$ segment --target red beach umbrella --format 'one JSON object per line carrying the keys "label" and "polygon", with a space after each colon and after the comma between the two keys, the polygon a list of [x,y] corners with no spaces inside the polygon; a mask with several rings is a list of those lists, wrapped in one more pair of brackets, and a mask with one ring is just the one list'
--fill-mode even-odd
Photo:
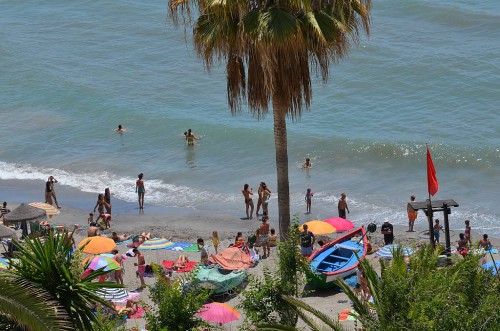
{"label": "red beach umbrella", "polygon": [[343,232],[348,231],[354,228],[354,224],[350,221],[349,220],[337,217],[333,217],[326,219],[323,221],[331,225],[335,228],[337,232]]}

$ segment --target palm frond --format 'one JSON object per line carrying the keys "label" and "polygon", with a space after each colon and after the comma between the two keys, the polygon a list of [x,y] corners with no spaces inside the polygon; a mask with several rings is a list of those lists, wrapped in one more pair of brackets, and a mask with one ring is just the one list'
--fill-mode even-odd
{"label": "palm frond", "polygon": [[283,325],[277,324],[258,324],[260,325],[256,325],[257,330],[266,331],[297,331],[298,329],[294,327],[290,326]]}
{"label": "palm frond", "polygon": [[3,291],[0,291],[0,313],[4,315],[10,320],[23,327],[30,330],[72,330],[73,326],[64,309],[47,291],[37,287],[27,280],[10,272],[0,273],[0,287]]}

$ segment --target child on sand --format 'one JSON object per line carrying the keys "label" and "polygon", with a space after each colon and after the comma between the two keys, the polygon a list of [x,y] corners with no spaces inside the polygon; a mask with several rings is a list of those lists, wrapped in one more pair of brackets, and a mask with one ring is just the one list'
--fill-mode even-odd
{"label": "child on sand", "polygon": [[94,214],[92,213],[93,212],[89,213],[88,221],[88,225],[91,226],[97,226],[97,222],[96,224],[93,219]]}
{"label": "child on sand", "polygon": [[208,251],[206,247],[205,248],[204,240],[201,238],[200,237],[197,241],[198,250],[200,251],[200,260],[201,264],[205,264],[207,262],[208,256]]}
{"label": "child on sand", "polygon": [[219,242],[218,233],[217,231],[213,231],[212,236],[212,243],[214,247],[216,255],[218,252]]}
{"label": "child on sand", "polygon": [[312,198],[314,194],[313,193],[309,187],[306,192],[305,198],[306,204],[306,213],[309,214],[310,214],[311,210]]}
{"label": "child on sand", "polygon": [[439,244],[440,232],[441,231],[445,232],[444,231],[440,225],[440,223],[439,219],[437,219],[435,220],[434,231],[434,240],[435,244]]}
{"label": "child on sand", "polygon": [[276,232],[274,228],[273,227],[270,231],[269,242],[269,247],[275,247],[277,244],[277,237]]}

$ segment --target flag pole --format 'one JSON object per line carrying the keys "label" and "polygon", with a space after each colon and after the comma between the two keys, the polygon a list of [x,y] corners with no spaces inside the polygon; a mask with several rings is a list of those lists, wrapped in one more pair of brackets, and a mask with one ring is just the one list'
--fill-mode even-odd
{"label": "flag pole", "polygon": [[[427,210],[427,214],[429,229],[429,236],[430,244],[434,249],[435,247],[435,242],[433,226],[433,217],[432,204],[429,183],[428,184],[428,191]],[[426,150],[427,176],[429,176],[428,171],[429,171],[428,167],[428,163],[429,153],[428,145],[426,142]]]}

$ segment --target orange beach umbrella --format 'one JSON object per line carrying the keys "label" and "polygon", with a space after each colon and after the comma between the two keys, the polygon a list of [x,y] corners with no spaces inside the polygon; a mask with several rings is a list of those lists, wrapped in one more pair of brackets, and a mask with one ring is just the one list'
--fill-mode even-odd
{"label": "orange beach umbrella", "polygon": [[315,220],[307,222],[300,226],[300,230],[303,231],[303,225],[307,225],[309,231],[316,235],[322,235],[331,233],[336,232],[336,228],[331,225],[328,223],[318,220]]}
{"label": "orange beach umbrella", "polygon": [[84,253],[93,254],[98,254],[105,253],[109,252],[116,247],[115,243],[112,239],[104,237],[97,236],[83,239],[77,246],[80,248],[84,246],[83,251]]}

